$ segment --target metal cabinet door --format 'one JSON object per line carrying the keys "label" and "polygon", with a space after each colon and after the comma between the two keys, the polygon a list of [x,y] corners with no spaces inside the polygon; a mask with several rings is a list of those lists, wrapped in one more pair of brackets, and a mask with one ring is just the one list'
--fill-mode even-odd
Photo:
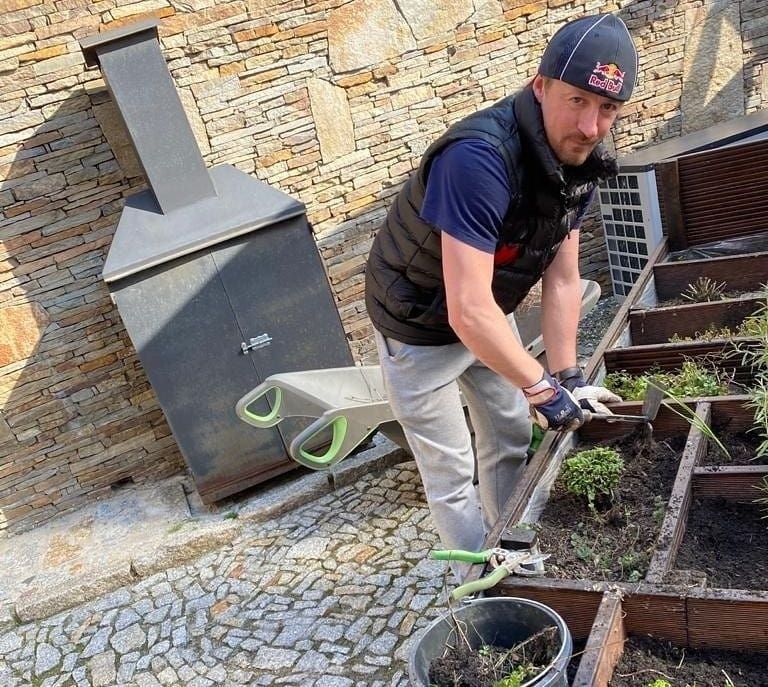
{"label": "metal cabinet door", "polygon": [[274,373],[352,365],[352,359],[339,316],[314,240],[304,217],[297,217],[257,231],[241,239],[216,247],[213,253],[223,283],[246,340],[266,334],[270,340],[267,344],[250,352],[259,375],[264,378]]}
{"label": "metal cabinet door", "polygon": [[[340,318],[315,242],[305,217],[300,216],[261,229],[240,240],[216,247],[214,255],[221,277],[245,337],[246,346],[254,338],[257,346],[245,355],[252,359],[262,380],[272,374],[301,370],[350,366],[353,362]],[[286,420],[278,426],[287,445],[307,422]]]}
{"label": "metal cabinet door", "polygon": [[295,467],[288,457],[279,434],[276,430],[255,430],[236,418],[234,407],[239,398],[262,381],[255,369],[253,359],[242,354],[240,347],[242,336],[214,260],[207,250],[165,264],[112,284],[113,295],[126,327],[179,446],[192,473],[201,498],[206,502],[216,500]]}

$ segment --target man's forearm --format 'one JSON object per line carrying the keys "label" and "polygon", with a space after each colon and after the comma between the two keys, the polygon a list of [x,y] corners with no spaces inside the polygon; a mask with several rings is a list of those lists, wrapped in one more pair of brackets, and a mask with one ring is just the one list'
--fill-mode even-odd
{"label": "man's forearm", "polygon": [[542,375],[542,367],[526,350],[514,335],[505,316],[495,302],[474,308],[472,312],[466,312],[452,321],[452,326],[463,343],[484,364],[519,387],[527,387],[539,381]]}
{"label": "man's forearm", "polygon": [[546,284],[542,291],[542,331],[547,358],[548,368],[553,373],[576,365],[577,360],[576,347],[578,326],[581,303],[581,283],[578,279],[575,284],[564,281]]}

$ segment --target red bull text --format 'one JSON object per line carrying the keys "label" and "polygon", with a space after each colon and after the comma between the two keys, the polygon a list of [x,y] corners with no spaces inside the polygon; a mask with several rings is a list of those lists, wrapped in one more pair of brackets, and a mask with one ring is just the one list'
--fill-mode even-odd
{"label": "red bull text", "polygon": [[615,63],[603,64],[597,62],[595,67],[588,81],[589,85],[613,94],[619,94],[622,88],[625,72],[619,69]]}

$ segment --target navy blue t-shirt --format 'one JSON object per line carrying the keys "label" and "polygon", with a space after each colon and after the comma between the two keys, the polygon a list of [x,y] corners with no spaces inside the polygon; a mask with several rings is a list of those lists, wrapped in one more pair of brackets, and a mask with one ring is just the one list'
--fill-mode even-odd
{"label": "navy blue t-shirt", "polygon": [[[500,154],[488,143],[479,139],[463,139],[447,146],[433,161],[429,173],[420,217],[431,225],[464,243],[484,252],[492,254],[497,252],[501,227],[511,200],[511,196],[505,164]],[[574,229],[578,227],[588,206],[589,202],[582,208]]]}

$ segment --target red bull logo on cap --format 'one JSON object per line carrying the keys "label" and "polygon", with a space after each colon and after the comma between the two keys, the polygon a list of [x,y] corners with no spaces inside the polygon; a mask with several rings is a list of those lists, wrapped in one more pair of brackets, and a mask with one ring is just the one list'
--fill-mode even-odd
{"label": "red bull logo on cap", "polygon": [[617,94],[621,92],[625,75],[625,71],[620,70],[618,66],[614,63],[604,64],[597,62],[592,74],[590,76],[588,82],[590,86],[603,90],[610,94]]}

